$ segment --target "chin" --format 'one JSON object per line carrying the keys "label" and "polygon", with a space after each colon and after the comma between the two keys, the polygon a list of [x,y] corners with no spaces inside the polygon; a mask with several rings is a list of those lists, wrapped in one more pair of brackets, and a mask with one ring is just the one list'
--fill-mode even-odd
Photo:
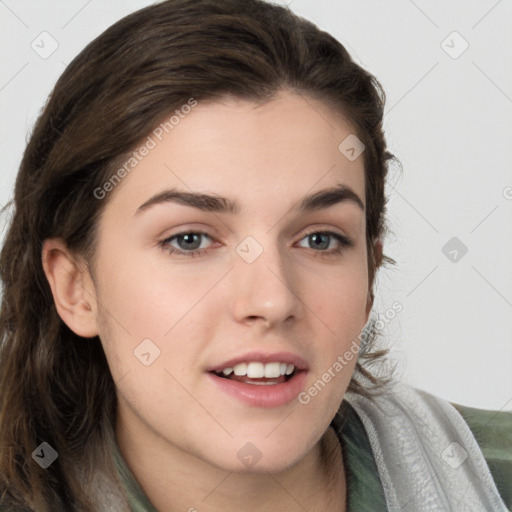
{"label": "chin", "polygon": [[300,461],[312,447],[302,438],[295,439],[291,438],[287,438],[287,445],[285,445],[279,440],[262,439],[255,436],[253,441],[235,442],[236,447],[233,451],[231,448],[225,450],[221,457],[212,460],[212,464],[224,470],[240,474],[247,473],[251,474],[278,473],[288,470]]}

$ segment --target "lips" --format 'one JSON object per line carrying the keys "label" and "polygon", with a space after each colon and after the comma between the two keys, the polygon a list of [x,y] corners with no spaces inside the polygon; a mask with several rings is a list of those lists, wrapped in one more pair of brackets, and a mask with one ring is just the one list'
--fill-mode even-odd
{"label": "lips", "polygon": [[295,373],[283,381],[284,377],[280,378],[281,382],[276,382],[272,385],[267,385],[251,383],[251,384],[228,379],[219,376],[214,372],[210,372],[206,373],[207,378],[220,393],[239,404],[251,407],[262,408],[275,408],[285,406],[295,401],[300,393],[305,389],[307,380],[308,370],[302,370]]}
{"label": "lips", "polygon": [[[309,366],[304,358],[289,352],[283,352],[265,353],[252,351],[211,366],[206,371],[209,380],[221,393],[236,399],[236,401],[252,407],[271,408],[283,406],[292,402],[305,387]],[[261,377],[252,378],[245,375],[236,376],[232,369],[246,366],[250,374],[250,366],[266,366],[275,367],[272,363],[279,363],[290,368],[293,366],[293,371],[275,378]]]}

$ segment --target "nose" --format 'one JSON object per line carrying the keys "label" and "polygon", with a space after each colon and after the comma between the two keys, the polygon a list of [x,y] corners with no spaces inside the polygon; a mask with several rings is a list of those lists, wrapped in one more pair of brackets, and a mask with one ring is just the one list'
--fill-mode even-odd
{"label": "nose", "polygon": [[[235,264],[231,276],[231,287],[232,293],[231,308],[233,316],[239,323],[264,323],[267,328],[272,327],[299,317],[302,305],[298,295],[298,289],[299,283],[291,265],[275,243],[256,244],[254,239],[251,243],[243,247],[253,252],[252,257],[247,257],[241,250],[235,253]],[[253,259],[261,250],[262,252]]]}

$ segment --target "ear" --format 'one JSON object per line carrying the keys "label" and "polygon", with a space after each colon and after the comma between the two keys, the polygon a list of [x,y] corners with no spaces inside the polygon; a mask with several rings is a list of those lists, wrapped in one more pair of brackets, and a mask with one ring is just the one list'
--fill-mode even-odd
{"label": "ear", "polygon": [[[379,267],[381,266],[383,255],[383,243],[381,239],[377,238],[374,243],[373,248],[373,259],[375,266],[375,273]],[[367,322],[373,305],[374,299],[373,293],[369,289],[368,292],[366,311],[366,316]]]}
{"label": "ear", "polygon": [[43,242],[42,257],[42,263],[45,274],[51,288],[57,312],[65,324],[76,334],[83,337],[93,337],[98,335],[96,316],[97,305],[94,284],[86,264],[77,260],[75,256],[70,252],[62,239],[48,239]]}
{"label": "ear", "polygon": [[374,250],[373,248],[374,257],[375,267],[378,268],[381,266],[383,257],[383,242],[381,238],[377,238],[374,243]]}

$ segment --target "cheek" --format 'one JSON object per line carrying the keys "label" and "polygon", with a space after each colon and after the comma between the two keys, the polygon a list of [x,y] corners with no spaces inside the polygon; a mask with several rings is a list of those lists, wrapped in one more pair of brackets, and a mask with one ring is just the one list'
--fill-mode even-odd
{"label": "cheek", "polygon": [[[163,373],[166,368],[182,380],[189,370],[202,341],[207,338],[204,331],[214,316],[212,309],[218,307],[219,300],[211,301],[208,293],[223,274],[218,272],[211,272],[203,276],[192,272],[192,265],[188,265],[188,272],[165,265],[165,259],[157,265],[139,263],[134,259],[113,258],[105,260],[98,278],[101,285],[98,290],[100,335],[115,382],[130,372],[130,378],[123,382],[133,381],[152,383],[169,380],[169,374]],[[133,398],[138,393],[132,391]],[[151,363],[146,368],[145,363]]]}
{"label": "cheek", "polygon": [[120,254],[117,259],[113,253],[111,259],[105,260],[99,276],[100,288],[100,308],[110,315],[110,322],[115,321],[121,329],[135,337],[161,337],[168,331],[197,303],[208,288],[208,281],[192,278],[178,268],[173,273],[171,267],[167,268],[163,257],[156,265],[142,259],[128,258]]}
{"label": "cheek", "polygon": [[323,324],[330,329],[332,334],[344,334],[351,333],[356,336],[366,323],[368,300],[368,275],[365,261],[361,259],[358,264],[350,265],[345,265],[324,270],[322,276],[318,275],[306,274],[304,278],[304,288],[303,299],[306,305],[312,309]]}

